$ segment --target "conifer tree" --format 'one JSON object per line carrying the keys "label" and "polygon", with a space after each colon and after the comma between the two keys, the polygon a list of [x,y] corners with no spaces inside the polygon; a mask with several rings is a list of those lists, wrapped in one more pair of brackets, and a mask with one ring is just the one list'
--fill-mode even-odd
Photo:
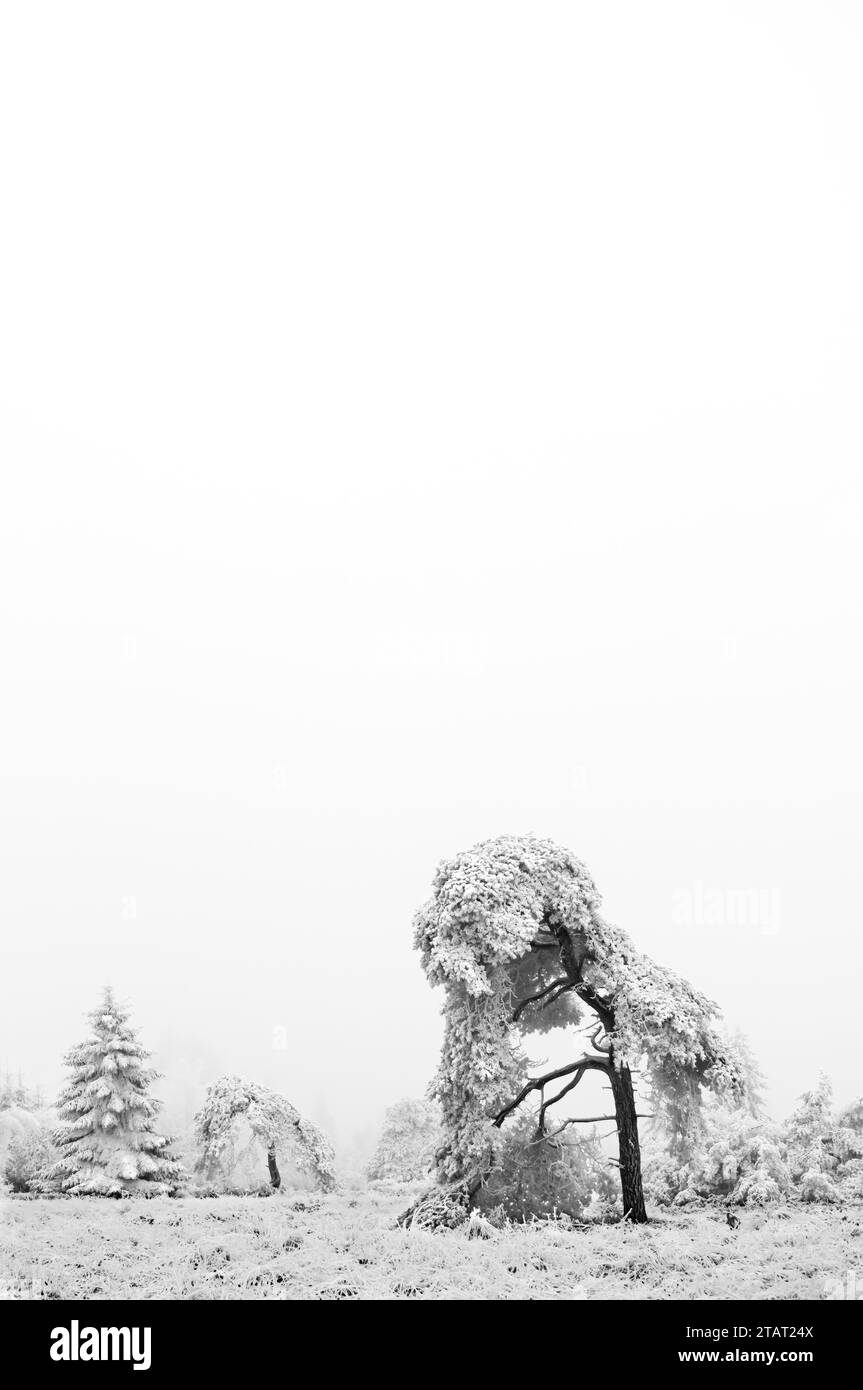
{"label": "conifer tree", "polygon": [[840,1159],[834,1148],[838,1130],[832,1114],[832,1085],[826,1074],[821,1072],[816,1087],[803,1093],[796,1108],[785,1123],[783,1138],[784,1154],[794,1182],[801,1197],[807,1201],[836,1201],[839,1196],[833,1179]]}
{"label": "conifer tree", "polygon": [[832,1086],[826,1074],[821,1072],[816,1087],[803,1093],[796,1108],[786,1122],[784,1132],[784,1147],[793,1178],[798,1182],[808,1171],[825,1172],[835,1166],[831,1153],[831,1135],[834,1126],[832,1116]]}
{"label": "conifer tree", "polygon": [[128,1025],[128,1012],[120,1006],[108,986],[98,1007],[88,1015],[92,1028],[90,1036],[66,1055],[65,1061],[72,1073],[58,1100],[59,1127],[54,1138],[62,1153],[51,1174],[63,1190],[73,1195],[142,1196],[170,1195],[176,1189],[182,1169],[169,1151],[170,1140],[153,1131],[153,1123],[161,1104],[147,1094],[159,1074],[143,1065],[150,1054],[137,1042],[135,1030]]}

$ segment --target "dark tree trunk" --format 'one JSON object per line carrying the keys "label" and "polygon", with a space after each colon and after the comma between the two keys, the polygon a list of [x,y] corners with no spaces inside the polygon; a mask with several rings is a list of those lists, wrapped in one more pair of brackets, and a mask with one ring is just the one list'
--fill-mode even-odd
{"label": "dark tree trunk", "polygon": [[[608,1070],[615,1107],[618,1136],[620,1170],[624,1219],[639,1223],[647,1222],[642,1183],[640,1149],[635,1100],[631,1073],[628,1067],[615,1068],[612,1047],[608,1054]],[[615,1016],[613,1001],[601,999],[592,985],[584,981],[582,974],[584,963],[589,957],[585,943],[578,938],[574,941],[562,925],[546,923],[546,927],[559,941],[561,962],[578,996],[594,1010],[609,1038],[614,1034]]]}
{"label": "dark tree trunk", "polygon": [[618,1069],[612,1062],[609,1071],[617,1121],[621,1183],[624,1215],[624,1219],[639,1223],[647,1222],[642,1183],[640,1151],[634,1092],[630,1070],[625,1066]]}
{"label": "dark tree trunk", "polygon": [[281,1178],[277,1164],[276,1155],[275,1144],[271,1144],[268,1149],[267,1158],[271,1184],[274,1189],[279,1189],[281,1182]]}

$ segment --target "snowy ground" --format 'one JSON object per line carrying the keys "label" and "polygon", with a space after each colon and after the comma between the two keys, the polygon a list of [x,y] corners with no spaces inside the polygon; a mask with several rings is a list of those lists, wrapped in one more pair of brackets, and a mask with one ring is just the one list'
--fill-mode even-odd
{"label": "snowy ground", "polygon": [[406,1195],[371,1191],[324,1197],[299,1194],[272,1197],[135,1201],[1,1199],[0,1204],[0,1297],[11,1298],[487,1299],[726,1298],[806,1299],[848,1296],[855,1283],[863,1294],[863,1208],[811,1207],[741,1214],[740,1229],[730,1230],[721,1212],[656,1214],[648,1227],[610,1226],[568,1233],[557,1229],[521,1229],[469,1241],[464,1230],[435,1233],[392,1229],[393,1217],[405,1207]]}

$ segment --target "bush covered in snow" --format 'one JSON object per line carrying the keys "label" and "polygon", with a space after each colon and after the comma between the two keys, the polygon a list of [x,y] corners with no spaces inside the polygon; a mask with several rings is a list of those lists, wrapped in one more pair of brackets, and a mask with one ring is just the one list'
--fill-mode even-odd
{"label": "bush covered in snow", "polygon": [[505,1133],[493,1167],[484,1180],[475,1204],[483,1211],[496,1211],[510,1220],[553,1217],[559,1214],[582,1220],[597,1201],[613,1202],[617,1186],[609,1171],[609,1164],[594,1133],[577,1137],[571,1130],[553,1135],[537,1134],[536,1115],[524,1114]]}
{"label": "bush covered in snow", "polygon": [[49,1175],[49,1170],[58,1157],[58,1151],[52,1140],[50,1131],[45,1127],[37,1127],[12,1138],[6,1148],[2,1169],[2,1177],[14,1193],[33,1193],[47,1191],[52,1185]]}

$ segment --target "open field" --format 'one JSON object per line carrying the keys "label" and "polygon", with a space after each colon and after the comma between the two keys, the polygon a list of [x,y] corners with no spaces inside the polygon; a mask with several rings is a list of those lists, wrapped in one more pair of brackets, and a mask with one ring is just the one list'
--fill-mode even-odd
{"label": "open field", "polygon": [[761,1298],[788,1300],[846,1296],[853,1276],[863,1294],[863,1208],[798,1207],[742,1213],[739,1229],[729,1229],[720,1210],[657,1214],[648,1227],[604,1226],[567,1232],[553,1226],[516,1228],[485,1239],[468,1239],[465,1230],[435,1232],[393,1230],[393,1220],[411,1194],[371,1191],[323,1197],[293,1193],[269,1198],[159,1199],[148,1201],[3,1199],[0,1203],[0,1293],[4,1298],[297,1299],[690,1299]]}

